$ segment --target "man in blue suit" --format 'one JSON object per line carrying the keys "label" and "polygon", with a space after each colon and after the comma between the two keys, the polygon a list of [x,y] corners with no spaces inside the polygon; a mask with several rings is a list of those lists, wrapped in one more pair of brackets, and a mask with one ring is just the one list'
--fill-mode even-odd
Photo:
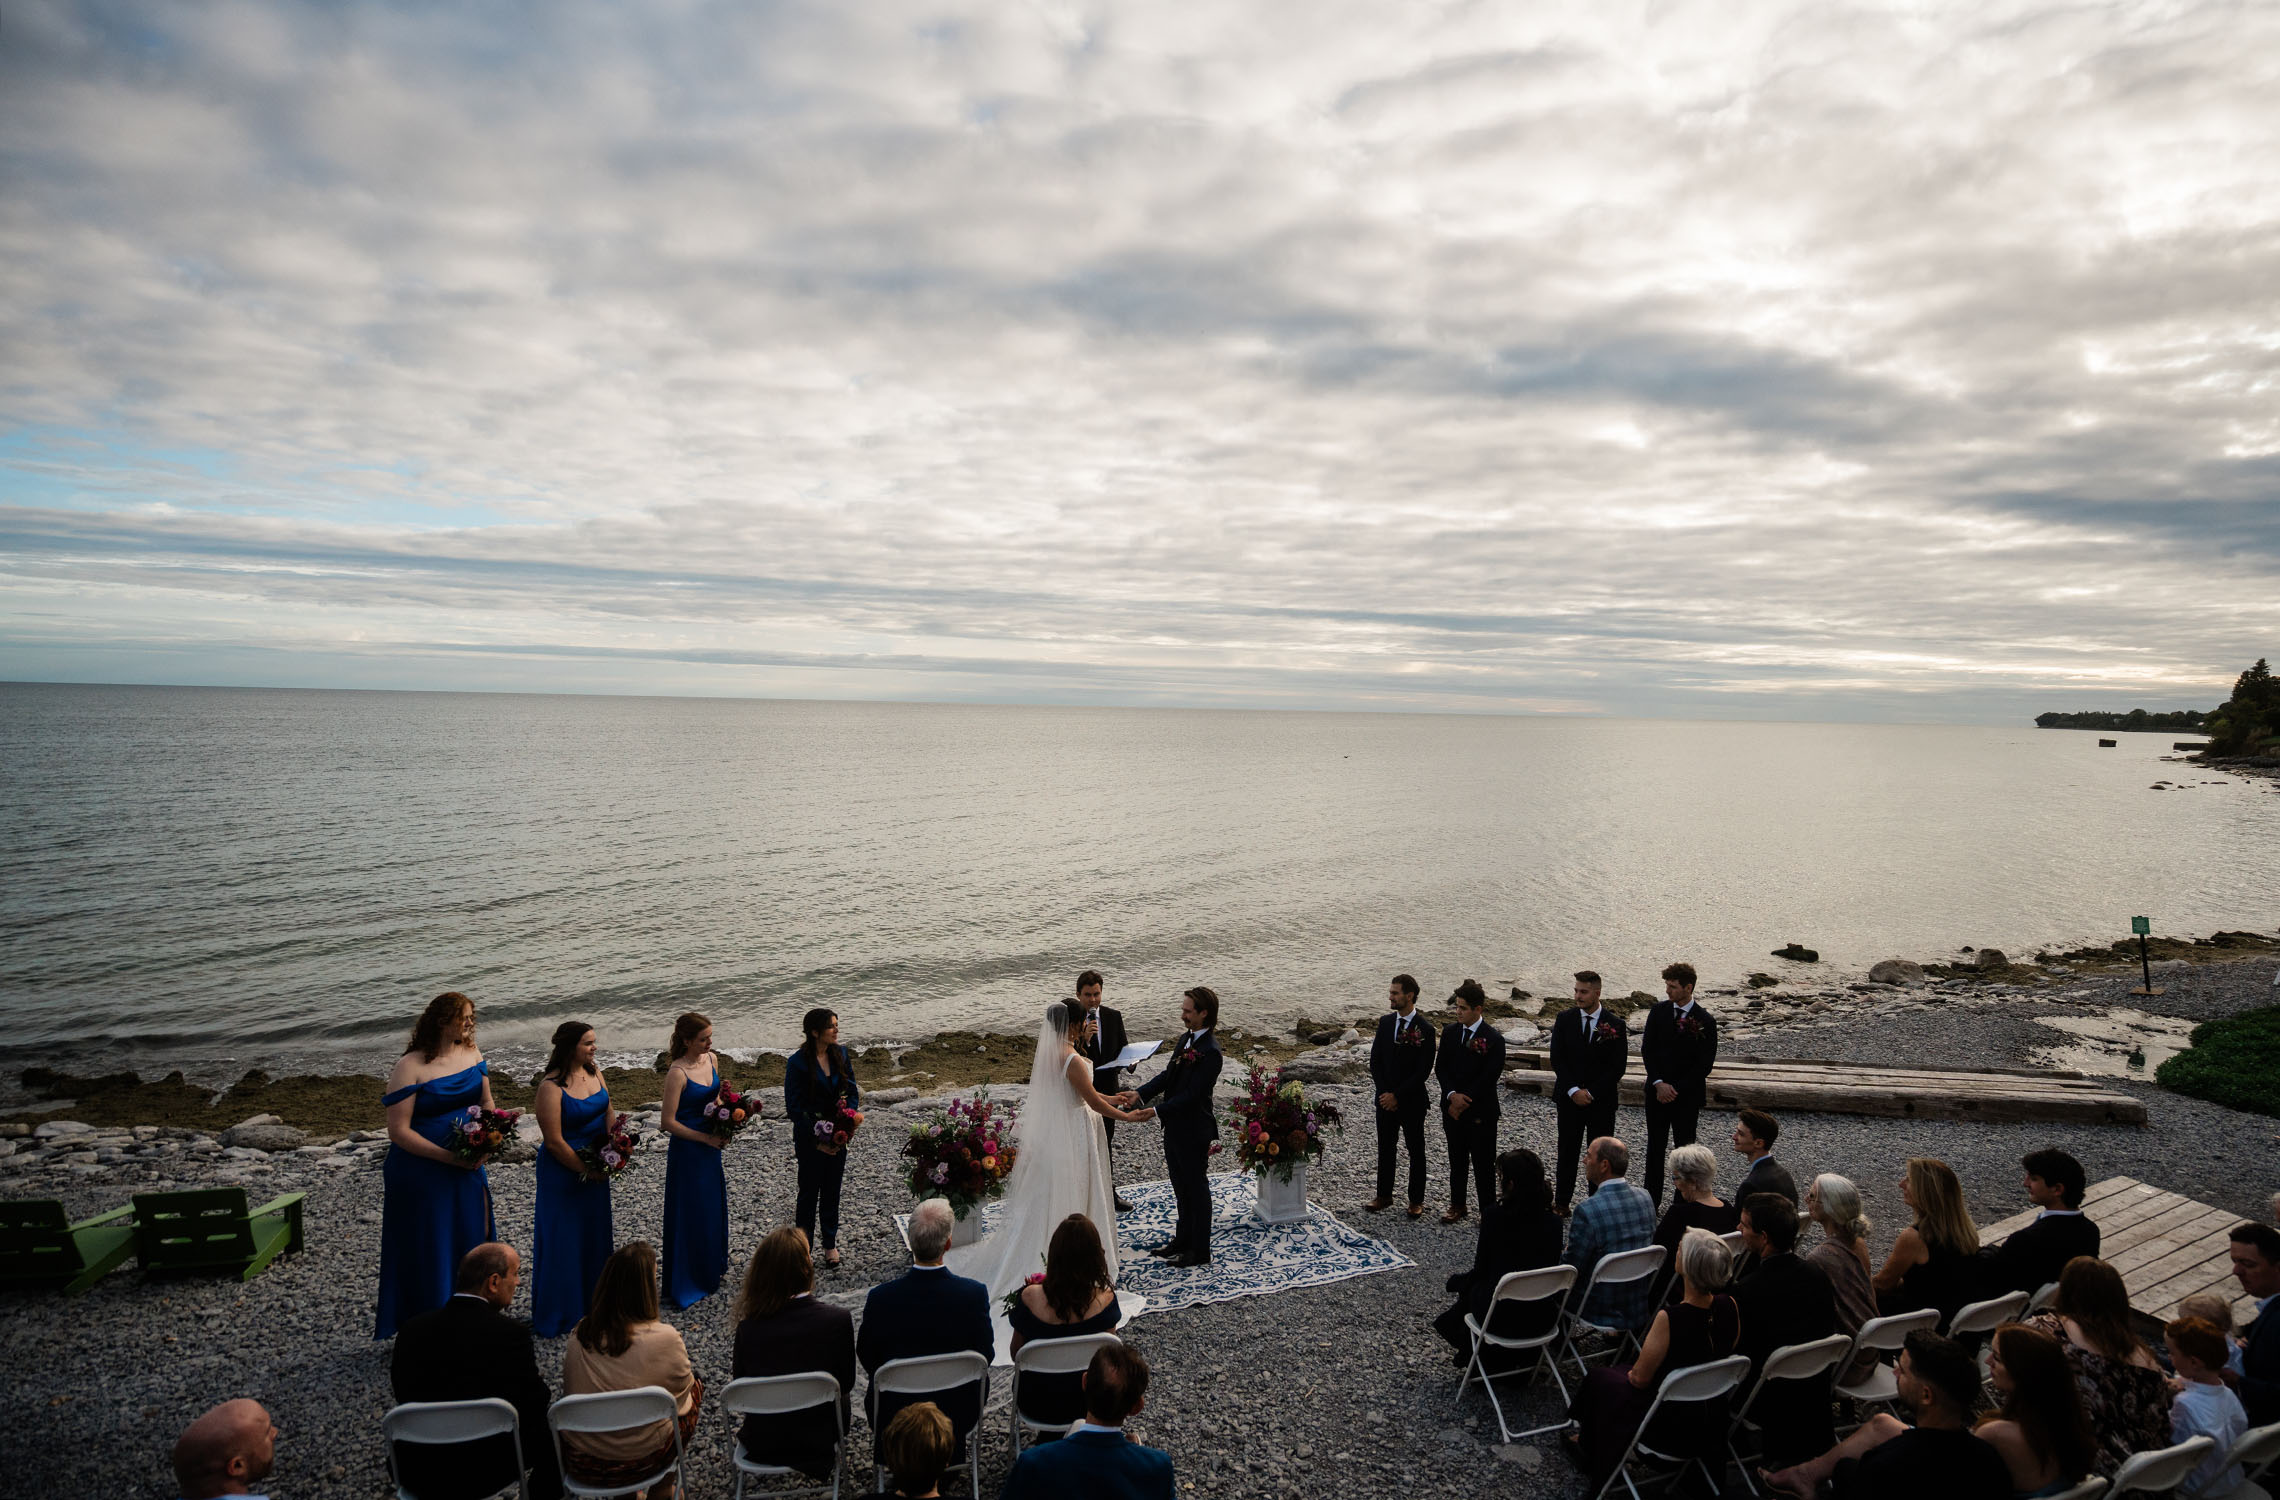
{"label": "man in blue suit", "polygon": [[1083,1378],[1088,1418],[1063,1438],[1027,1448],[1016,1462],[1001,1493],[1001,1500],[1174,1500],[1174,1466],[1168,1453],[1134,1442],[1123,1433],[1123,1422],[1143,1409],[1150,1370],[1143,1356],[1121,1343],[1098,1350]]}
{"label": "man in blue suit", "polygon": [[979,1385],[913,1398],[878,1394],[875,1376],[879,1366],[898,1359],[971,1350],[989,1360],[995,1349],[987,1289],[981,1282],[951,1273],[942,1262],[951,1241],[954,1216],[947,1199],[922,1200],[912,1212],[907,1233],[914,1261],[910,1272],[870,1289],[857,1338],[857,1359],[872,1379],[870,1426],[881,1433],[895,1414],[918,1399],[931,1399],[951,1421],[961,1448],[981,1414]]}

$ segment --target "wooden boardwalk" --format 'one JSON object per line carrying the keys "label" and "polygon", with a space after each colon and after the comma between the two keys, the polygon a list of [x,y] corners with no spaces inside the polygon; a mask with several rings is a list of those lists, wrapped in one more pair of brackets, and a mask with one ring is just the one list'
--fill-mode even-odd
{"label": "wooden boardwalk", "polygon": [[[2231,1274],[2228,1233],[2243,1217],[2125,1177],[2113,1177],[2088,1186],[2082,1209],[2101,1229],[2101,1257],[2121,1272],[2135,1312],[2158,1323],[2175,1318],[2178,1301],[2196,1293],[2215,1292],[2231,1300],[2237,1328],[2256,1316],[2255,1300],[2246,1295]],[[2035,1219],[2037,1210],[2030,1210],[1982,1230],[1982,1244],[1996,1244]]]}
{"label": "wooden boardwalk", "polygon": [[[1708,1106],[1716,1110],[1752,1107],[1897,1118],[2143,1124],[2148,1116],[2142,1100],[2082,1074],[2058,1070],[1928,1070],[1811,1060],[1767,1060],[1745,1057],[1719,1061],[1707,1079]],[[1506,1089],[1548,1095],[1553,1082],[1547,1049],[1514,1047],[1507,1055]],[[1635,1064],[1622,1081],[1623,1103],[1641,1104],[1645,1081]]]}

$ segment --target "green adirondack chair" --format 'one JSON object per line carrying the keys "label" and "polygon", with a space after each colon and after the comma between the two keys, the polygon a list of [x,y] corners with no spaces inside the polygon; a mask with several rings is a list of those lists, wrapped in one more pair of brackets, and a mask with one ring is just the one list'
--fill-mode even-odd
{"label": "green adirondack chair", "polygon": [[242,1187],[134,1194],[136,1252],[144,1275],[227,1274],[249,1281],[281,1253],[303,1249],[302,1206],[305,1193],[286,1194],[251,1209]]}
{"label": "green adirondack chair", "polygon": [[136,1238],[131,1205],[76,1223],[69,1222],[62,1204],[53,1200],[0,1201],[0,1284],[62,1284],[66,1295],[83,1292],[120,1265],[133,1253]]}

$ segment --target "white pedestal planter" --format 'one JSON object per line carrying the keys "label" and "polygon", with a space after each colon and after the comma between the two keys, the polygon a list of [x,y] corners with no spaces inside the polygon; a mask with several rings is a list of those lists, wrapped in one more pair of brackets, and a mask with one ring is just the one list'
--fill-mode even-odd
{"label": "white pedestal planter", "polygon": [[983,1216],[986,1209],[978,1204],[968,1212],[957,1215],[954,1219],[952,1245],[957,1246],[971,1246],[979,1242],[983,1236]]}
{"label": "white pedestal planter", "polygon": [[1256,1175],[1258,1214],[1263,1221],[1270,1224],[1296,1222],[1307,1217],[1306,1186],[1307,1165],[1303,1161],[1290,1168],[1287,1177],[1278,1169]]}

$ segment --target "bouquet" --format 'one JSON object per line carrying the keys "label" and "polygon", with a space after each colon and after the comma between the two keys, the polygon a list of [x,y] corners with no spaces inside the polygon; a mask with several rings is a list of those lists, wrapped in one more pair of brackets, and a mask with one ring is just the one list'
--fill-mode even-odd
{"label": "bouquet", "polygon": [[1229,1116],[1238,1162],[1258,1175],[1274,1170],[1287,1181],[1295,1164],[1316,1160],[1324,1150],[1323,1131],[1342,1127],[1340,1112],[1330,1103],[1310,1101],[1300,1080],[1284,1080],[1280,1068],[1270,1074],[1256,1064],[1249,1070],[1247,1095],[1236,1103]]}
{"label": "bouquet", "polygon": [[602,1139],[595,1144],[581,1149],[577,1154],[588,1175],[605,1180],[614,1178],[635,1165],[635,1152],[641,1136],[630,1127],[630,1116],[621,1112],[613,1116]]}
{"label": "bouquet", "polygon": [[715,1098],[704,1106],[702,1112],[705,1129],[725,1142],[732,1139],[746,1125],[760,1119],[763,1101],[755,1094],[739,1092],[723,1084]]}
{"label": "bouquet", "polygon": [[844,1149],[855,1130],[861,1126],[865,1118],[863,1113],[848,1106],[842,1096],[821,1118],[814,1122],[812,1129],[816,1148],[828,1154],[835,1154]]}
{"label": "bouquet", "polygon": [[927,1120],[914,1124],[900,1154],[911,1162],[907,1185],[915,1198],[944,1197],[960,1217],[969,1214],[986,1201],[1001,1196],[1017,1155],[1014,1137],[1015,1113],[991,1100],[985,1087],[971,1098],[954,1100]]}
{"label": "bouquet", "polygon": [[445,1144],[461,1161],[478,1161],[497,1151],[512,1138],[522,1111],[491,1109],[471,1104],[453,1124],[450,1137]]}
{"label": "bouquet", "polygon": [[1029,1286],[1042,1284],[1045,1280],[1045,1272],[1030,1272],[1021,1284],[1005,1294],[1000,1299],[1001,1308],[1009,1320],[1016,1309],[1021,1303],[1023,1295]]}

